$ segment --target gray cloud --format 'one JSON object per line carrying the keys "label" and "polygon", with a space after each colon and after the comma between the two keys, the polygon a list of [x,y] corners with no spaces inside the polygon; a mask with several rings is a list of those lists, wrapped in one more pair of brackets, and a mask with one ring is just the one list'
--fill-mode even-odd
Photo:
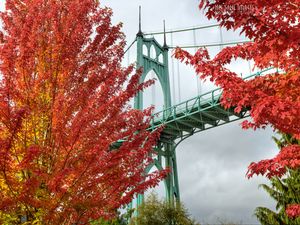
{"label": "gray cloud", "polygon": [[268,158],[276,154],[275,147],[271,139],[272,131],[268,129],[264,131],[242,131],[237,122],[200,133],[192,137],[178,147],[177,154],[180,184],[182,199],[194,217],[204,223],[218,223],[218,217],[236,222],[242,222],[246,224],[257,223],[256,219],[252,215],[256,206],[266,206],[274,208],[274,204],[262,190],[258,190],[258,184],[267,182],[265,178],[258,177],[248,180],[245,176],[247,170],[247,166],[253,161],[257,161],[263,158]]}

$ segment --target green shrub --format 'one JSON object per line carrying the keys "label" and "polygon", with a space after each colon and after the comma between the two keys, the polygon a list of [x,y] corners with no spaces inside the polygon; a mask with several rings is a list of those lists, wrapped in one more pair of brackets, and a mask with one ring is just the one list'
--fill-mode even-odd
{"label": "green shrub", "polygon": [[166,201],[160,201],[155,193],[151,193],[147,198],[145,202],[138,208],[138,215],[132,218],[130,225],[201,225],[192,219],[191,219],[189,213],[188,215],[186,208],[182,204],[178,202],[175,207],[170,206]]}

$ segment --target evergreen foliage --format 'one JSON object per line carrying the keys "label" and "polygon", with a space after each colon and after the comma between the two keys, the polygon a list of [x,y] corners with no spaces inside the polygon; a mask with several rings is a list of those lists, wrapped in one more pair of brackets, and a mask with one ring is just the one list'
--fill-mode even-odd
{"label": "evergreen foliage", "polygon": [[[294,170],[288,169],[285,177],[283,178],[273,177],[269,180],[271,181],[271,186],[264,184],[260,185],[276,202],[276,209],[279,212],[275,212],[267,208],[263,207],[259,207],[255,209],[255,214],[260,222],[264,225],[300,225],[300,218],[293,219],[288,217],[286,213],[287,206],[293,204],[300,204],[300,169]],[[299,144],[299,141],[298,141],[287,134],[282,134],[281,139],[273,138],[277,145],[280,149],[287,145],[292,144]]]}

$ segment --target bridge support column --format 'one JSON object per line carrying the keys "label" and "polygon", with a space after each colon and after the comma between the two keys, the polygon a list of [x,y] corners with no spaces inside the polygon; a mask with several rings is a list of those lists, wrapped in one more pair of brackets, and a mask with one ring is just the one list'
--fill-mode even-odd
{"label": "bridge support column", "polygon": [[169,204],[173,206],[175,205],[177,201],[180,201],[179,188],[178,176],[177,165],[176,157],[175,144],[164,144],[165,152],[166,156],[165,157],[165,166],[170,169],[170,173],[169,174],[166,178],[166,197]]}
{"label": "bridge support column", "polygon": [[[148,168],[146,172],[148,173],[153,166],[154,166],[159,170],[167,169],[167,167],[170,171],[168,175],[164,180],[165,192],[166,200],[171,206],[175,206],[175,205],[180,199],[179,185],[178,178],[177,164],[176,155],[176,147],[175,143],[160,143],[159,146],[157,153],[158,155],[158,159],[155,159],[153,164]],[[142,194],[138,194],[136,200],[136,205],[137,207],[143,203],[144,199],[144,195]],[[164,160],[165,164],[165,166],[163,166],[162,160]]]}
{"label": "bridge support column", "polygon": [[178,176],[177,163],[176,152],[176,148],[174,144],[173,150],[174,152],[172,160],[173,165],[174,181],[174,195],[176,200],[179,201],[180,201],[180,196],[179,183]]}
{"label": "bridge support column", "polygon": [[[139,30],[136,37],[137,45],[137,68],[143,68],[143,73],[140,79],[140,83],[144,82],[147,75],[150,71],[154,71],[157,76],[160,83],[161,84],[164,97],[164,108],[166,109],[172,107],[171,98],[168,61],[168,53],[169,49],[166,43],[166,34],[164,31],[164,42],[162,46],[153,38],[144,36],[141,27],[141,10],[140,8],[139,19]],[[176,146],[172,137],[165,141],[161,141],[157,144],[156,148],[158,156],[158,159],[154,159],[154,162],[145,173],[149,173],[153,165],[159,170],[162,170],[166,168],[170,168],[170,173],[164,181],[166,192],[166,200],[172,205],[180,199],[179,192],[178,176],[177,169],[176,154],[175,150]],[[135,96],[134,107],[141,110],[143,109],[143,92],[140,92]],[[144,199],[143,195],[139,194],[136,199],[137,207],[142,203]],[[163,166],[162,160],[164,160],[164,164]],[[165,31],[165,24],[164,29]]]}

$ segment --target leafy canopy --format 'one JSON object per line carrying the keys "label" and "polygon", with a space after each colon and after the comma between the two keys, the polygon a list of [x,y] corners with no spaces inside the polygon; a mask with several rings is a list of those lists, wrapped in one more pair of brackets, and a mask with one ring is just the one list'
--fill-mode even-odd
{"label": "leafy canopy", "polygon": [[[1,34],[0,57],[0,70],[1,76],[0,93],[0,218],[4,224],[7,218],[18,223],[23,220],[33,223],[39,221],[43,224],[66,224],[85,223],[94,219],[112,217],[120,206],[129,203],[135,193],[142,192],[147,188],[156,184],[164,176],[164,172],[144,175],[144,170],[151,161],[148,156],[158,137],[158,131],[151,133],[146,130],[150,122],[151,108],[141,112],[128,107],[129,100],[140,90],[148,86],[151,82],[139,84],[140,72],[135,73],[132,66],[123,69],[120,64],[124,51],[124,35],[121,31],[121,24],[111,25],[112,9],[100,6],[97,0],[6,0],[6,9],[0,15],[3,25]],[[117,149],[111,149],[112,144],[126,137],[126,141]]]}
{"label": "leafy canopy", "polygon": [[[223,28],[238,30],[253,42],[225,48],[215,57],[211,59],[206,49],[201,48],[193,55],[180,49],[175,50],[175,57],[193,66],[202,79],[208,78],[223,89],[221,103],[226,108],[235,107],[235,111],[239,112],[244,108],[250,108],[250,115],[252,120],[243,122],[243,128],[263,128],[270,124],[276,130],[291,135],[296,139],[300,139],[300,59],[300,6],[298,0],[224,0],[201,0],[199,7],[205,10],[206,16],[210,19],[216,19]],[[258,174],[265,175],[270,178],[274,176],[282,176],[287,172],[286,168],[297,169],[300,165],[300,146],[292,144],[283,147],[275,158],[254,163],[249,166],[248,177]],[[273,67],[285,72],[282,73],[273,73],[247,81],[243,80],[235,73],[227,69],[226,65],[238,58],[248,60],[253,60],[256,68],[261,69]],[[300,206],[295,204],[289,214],[295,216],[300,216]]]}

